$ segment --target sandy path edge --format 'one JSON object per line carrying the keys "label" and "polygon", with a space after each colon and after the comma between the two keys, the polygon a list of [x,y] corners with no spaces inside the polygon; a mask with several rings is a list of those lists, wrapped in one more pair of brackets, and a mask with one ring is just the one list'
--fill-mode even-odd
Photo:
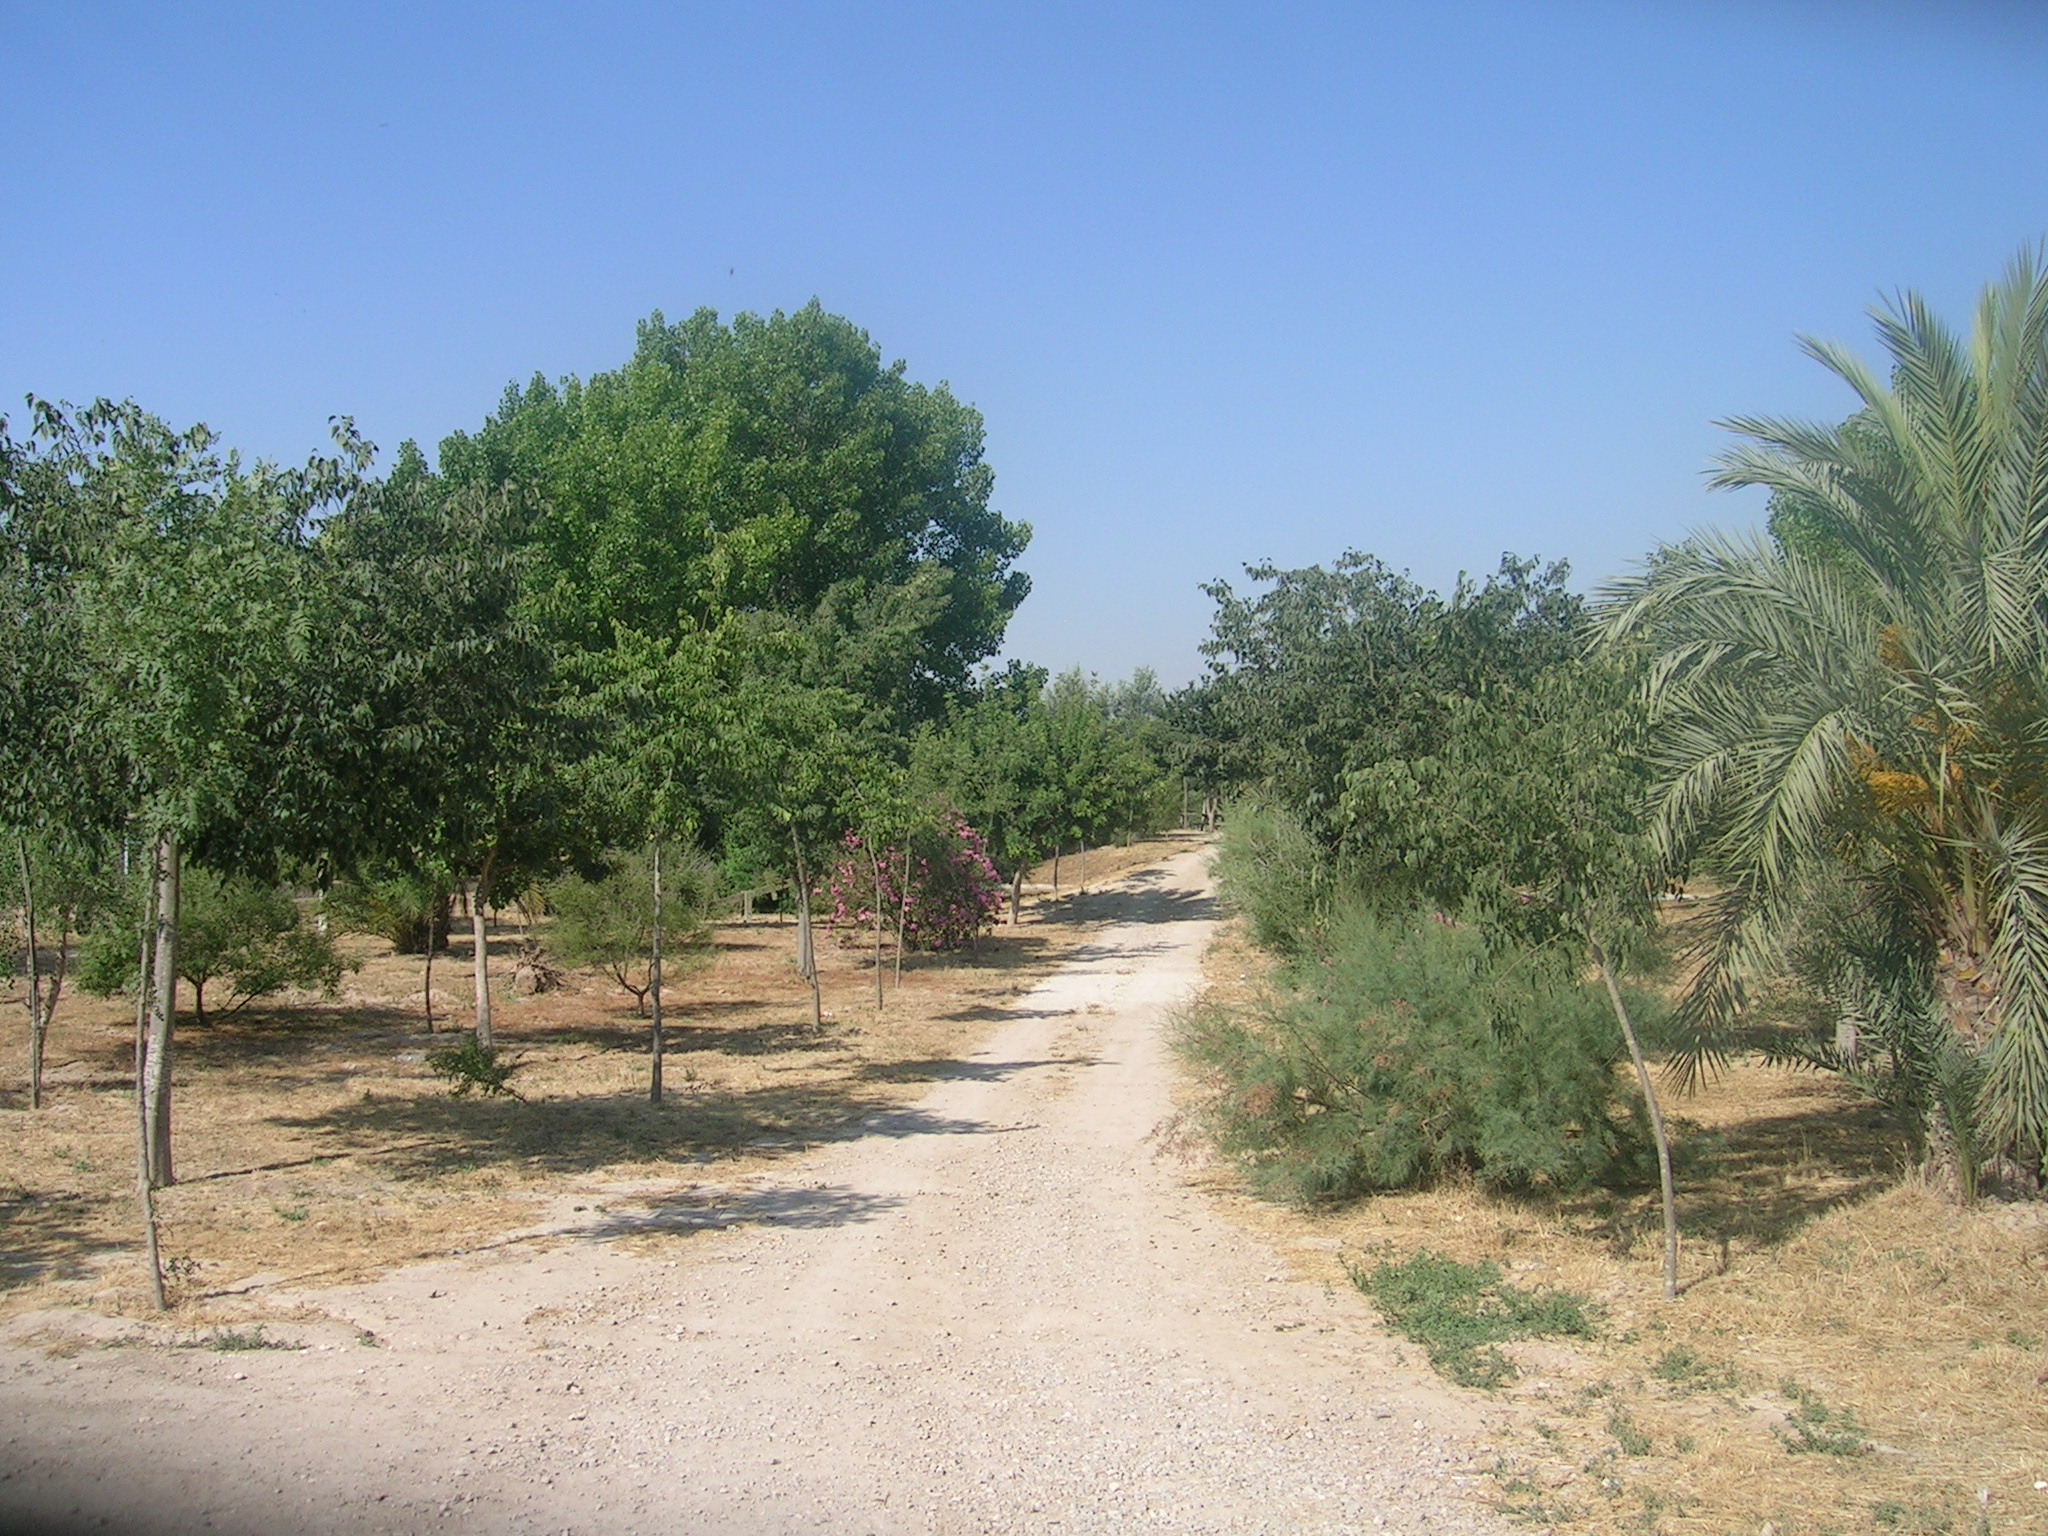
{"label": "sandy path edge", "polygon": [[[328,1315],[286,1330],[314,1347],[295,1353],[117,1349],[54,1358],[19,1341],[35,1320],[19,1320],[0,1344],[0,1529],[265,1532],[1187,1532],[1492,1531],[1496,1522],[1464,1492],[1478,1421],[1423,1373],[1402,1366],[1356,1294],[1290,1281],[1271,1247],[1227,1221],[1158,1151],[1174,1080],[1163,1033],[1169,1010],[1192,990],[1213,919],[1202,854],[1191,852],[1087,899],[1104,925],[1076,959],[1015,1004],[1010,1022],[910,1108],[873,1117],[860,1136],[730,1190],[617,1189],[603,1218],[562,1212],[566,1238],[402,1270],[365,1286],[265,1298]],[[669,1236],[627,1247],[610,1239],[625,1231]]]}

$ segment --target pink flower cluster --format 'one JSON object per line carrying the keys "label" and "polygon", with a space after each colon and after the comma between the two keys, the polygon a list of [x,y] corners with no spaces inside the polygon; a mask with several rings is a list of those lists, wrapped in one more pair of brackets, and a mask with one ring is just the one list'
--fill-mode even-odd
{"label": "pink flower cluster", "polygon": [[941,951],[960,950],[994,923],[1003,902],[1003,882],[979,834],[962,818],[952,813],[910,840],[907,888],[904,847],[881,846],[879,880],[869,844],[855,831],[844,835],[839,856],[816,894],[825,904],[827,926],[842,931],[850,943],[860,931],[873,932],[878,904],[883,928],[900,931],[907,948]]}

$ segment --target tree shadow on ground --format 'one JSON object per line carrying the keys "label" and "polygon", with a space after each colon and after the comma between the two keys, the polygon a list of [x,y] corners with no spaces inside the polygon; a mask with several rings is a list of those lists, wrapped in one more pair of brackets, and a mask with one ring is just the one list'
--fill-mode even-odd
{"label": "tree shadow on ground", "polygon": [[[1902,1169],[1905,1133],[1894,1113],[1864,1099],[1847,1102],[1838,1085],[1813,1079],[1799,1107],[1718,1127],[1679,1121],[1674,1128],[1673,1147],[1680,1225],[1686,1236],[1718,1244],[1725,1262],[1731,1249],[1765,1250],[1784,1244],[1829,1210],[1861,1203],[1897,1185]],[[1587,1234],[1605,1239],[1621,1255],[1640,1243],[1661,1241],[1661,1208],[1653,1178],[1619,1191],[1561,1197],[1557,1206]]]}
{"label": "tree shadow on ground", "polygon": [[802,1230],[817,1230],[871,1222],[903,1205],[901,1197],[869,1194],[837,1186],[731,1191],[687,1191],[664,1197],[638,1211],[607,1210],[603,1221],[574,1229],[574,1238],[600,1240],[631,1236],[690,1233],[756,1224]]}
{"label": "tree shadow on ground", "polygon": [[0,1189],[0,1292],[48,1280],[78,1280],[91,1276],[101,1255],[125,1250],[132,1245],[106,1239],[105,1234],[119,1217],[108,1209],[112,1203],[103,1197],[63,1191],[37,1193],[19,1189]]}
{"label": "tree shadow on ground", "polygon": [[[813,1031],[805,1020],[772,1020],[756,1024],[720,1025],[717,1016],[759,1012],[759,1004],[736,1002],[665,1009],[665,1050],[672,1053],[714,1051],[736,1056],[757,1056],[839,1049],[829,1025],[822,1031]],[[643,1018],[612,1023],[509,1025],[497,1031],[496,1042],[501,1049],[583,1047],[600,1053],[649,1054],[651,1021]]]}
{"label": "tree shadow on ground", "polygon": [[684,1082],[676,1084],[660,1106],[626,1095],[521,1101],[432,1094],[348,1102],[314,1114],[276,1118],[271,1123],[315,1137],[322,1154],[347,1153],[399,1179],[420,1180],[499,1166],[558,1174],[581,1174],[627,1162],[705,1160],[744,1151],[797,1152],[811,1145],[868,1135],[981,1134],[989,1127],[900,1108],[892,1100],[854,1085],[772,1085],[741,1090],[706,1089]]}
{"label": "tree shadow on ground", "polygon": [[865,1080],[896,1083],[948,1081],[992,1082],[1005,1080],[1019,1072],[1040,1068],[1062,1066],[1089,1066],[1099,1064],[1100,1058],[1089,1056],[1000,1061],[983,1061],[952,1059],[930,1059],[872,1064],[863,1068],[860,1075]]}
{"label": "tree shadow on ground", "polygon": [[1126,882],[1126,888],[1051,897],[1045,906],[1046,920],[1080,923],[1127,923],[1151,925],[1216,920],[1221,911],[1214,895],[1164,883],[1164,874],[1150,869]]}

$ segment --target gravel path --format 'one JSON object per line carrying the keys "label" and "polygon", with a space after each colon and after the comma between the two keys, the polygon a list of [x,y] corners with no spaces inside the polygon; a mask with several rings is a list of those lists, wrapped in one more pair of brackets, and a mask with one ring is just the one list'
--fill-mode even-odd
{"label": "gravel path", "polygon": [[[1105,923],[1084,955],[1019,1002],[1012,1022],[912,1108],[874,1118],[857,1138],[731,1188],[615,1188],[557,1213],[567,1241],[519,1244],[396,1273],[364,1288],[265,1296],[271,1306],[313,1305],[332,1318],[285,1328],[314,1346],[299,1352],[118,1349],[53,1358],[24,1340],[52,1318],[20,1320],[0,1345],[0,1529],[36,1531],[763,1533],[1495,1531],[1495,1522],[1465,1492],[1477,1421],[1422,1374],[1400,1365],[1358,1296],[1289,1280],[1283,1260],[1189,1187],[1155,1135],[1172,1111],[1164,1016],[1192,988],[1212,918],[1200,854],[1187,854],[1090,899]],[[620,1233],[712,1229],[651,1243],[619,1243]]]}

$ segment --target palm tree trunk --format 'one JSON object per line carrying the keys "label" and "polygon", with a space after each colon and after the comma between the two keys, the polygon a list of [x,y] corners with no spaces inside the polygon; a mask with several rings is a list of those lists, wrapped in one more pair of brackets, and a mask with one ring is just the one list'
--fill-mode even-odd
{"label": "palm tree trunk", "polygon": [[1591,945],[1594,958],[1628,1048],[1650,1116],[1659,1165],[1664,1227],[1663,1295],[1668,1298],[1676,1297],[1679,1238],[1673,1173],[1668,1138],[1661,1109],[1636,1031],[1600,945]]}

